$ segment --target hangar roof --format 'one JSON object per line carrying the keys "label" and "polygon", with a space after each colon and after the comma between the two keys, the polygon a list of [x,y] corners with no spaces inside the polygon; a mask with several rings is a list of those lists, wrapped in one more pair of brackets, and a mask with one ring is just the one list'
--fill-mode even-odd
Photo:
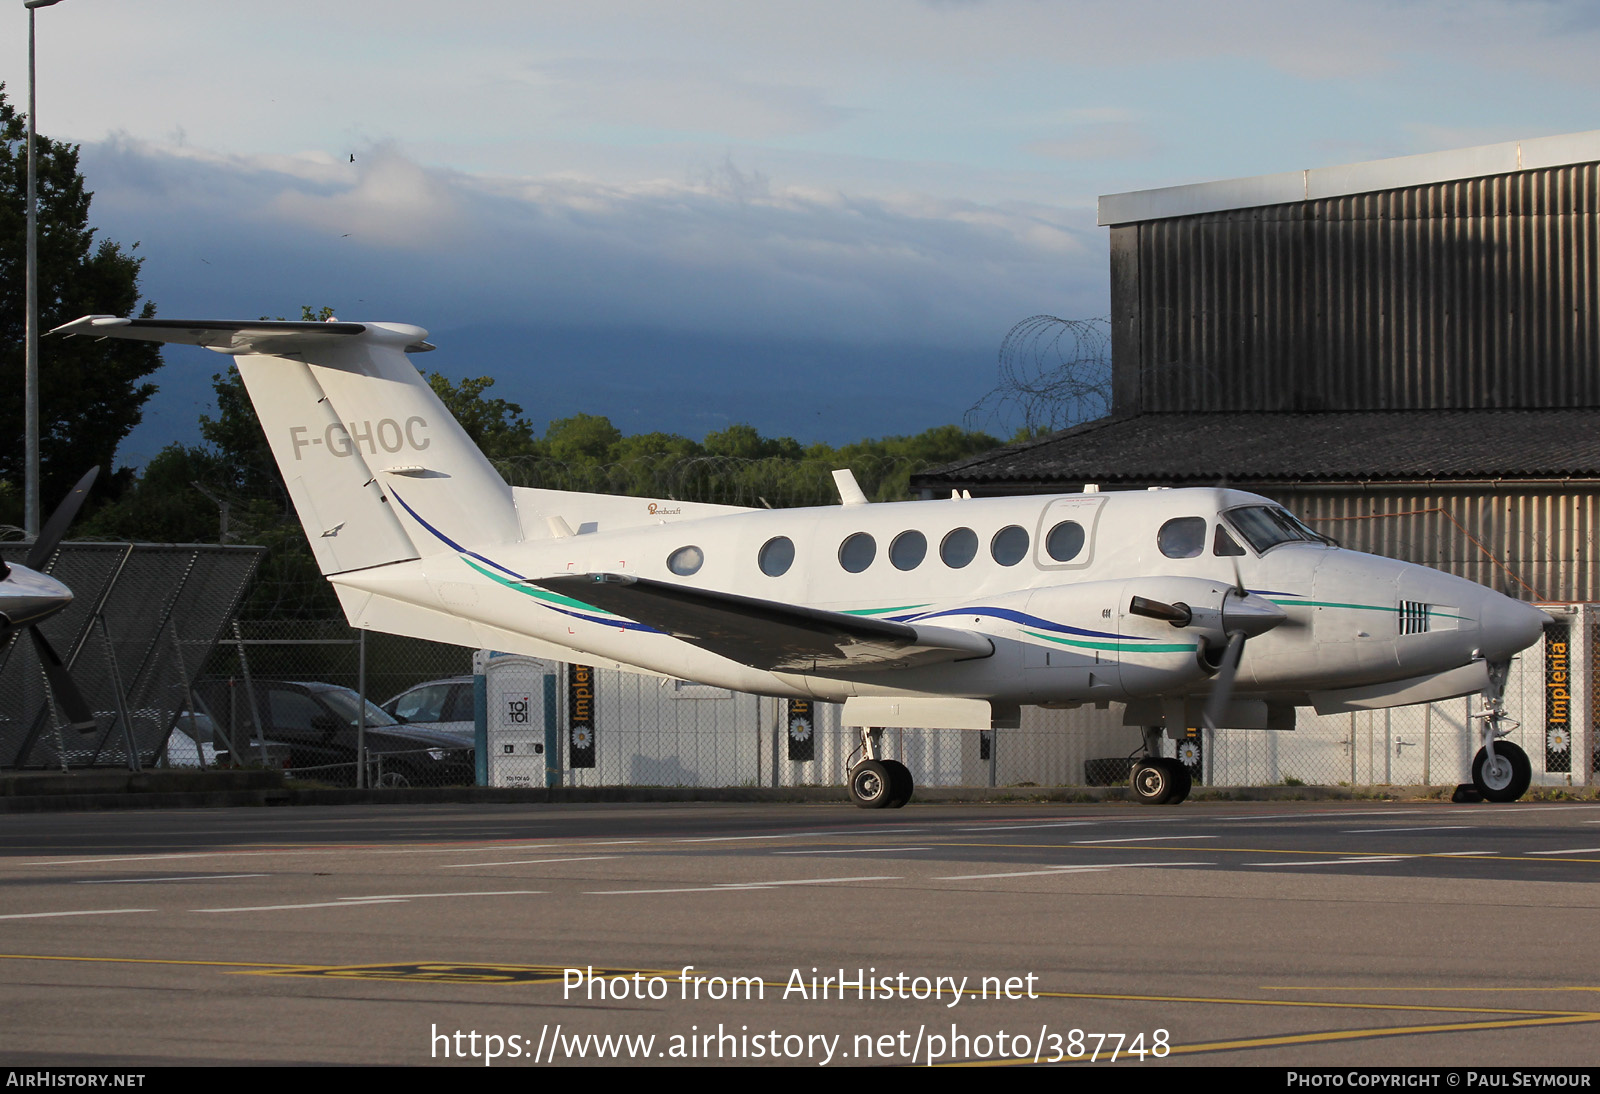
{"label": "hangar roof", "polygon": [[1231,482],[1447,481],[1600,479],[1600,408],[1520,410],[1325,411],[1308,413],[1172,412],[1109,417],[964,460],[913,477],[913,485],[935,489],[988,484],[1025,489],[1047,489],[1087,482],[1132,485]]}
{"label": "hangar roof", "polygon": [[1098,223],[1103,226],[1344,196],[1600,160],[1600,130],[1344,165],[1100,196]]}

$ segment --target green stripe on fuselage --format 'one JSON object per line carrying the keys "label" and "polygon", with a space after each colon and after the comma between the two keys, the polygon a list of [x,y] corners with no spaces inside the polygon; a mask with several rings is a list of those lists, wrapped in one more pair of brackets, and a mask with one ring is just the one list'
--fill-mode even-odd
{"label": "green stripe on fuselage", "polygon": [[470,568],[500,585],[517,592],[554,605],[578,609],[608,615],[615,615],[584,602],[539,588],[524,581],[509,579],[493,572],[464,556],[459,556]]}
{"label": "green stripe on fuselage", "polygon": [[[1368,610],[1392,613],[1398,613],[1403,610],[1397,606],[1392,606],[1350,603],[1315,601],[1296,599],[1283,599],[1267,598],[1273,603],[1283,606],[1308,606],[1357,610]],[[1462,620],[1471,618],[1454,614],[1429,610],[1427,616]]]}
{"label": "green stripe on fuselage", "polygon": [[1073,647],[1127,653],[1152,652],[1194,652],[1197,647],[1193,644],[1144,644],[1124,643],[1118,640],[1100,642],[1066,638],[1024,629],[1023,634],[1055,643]]}

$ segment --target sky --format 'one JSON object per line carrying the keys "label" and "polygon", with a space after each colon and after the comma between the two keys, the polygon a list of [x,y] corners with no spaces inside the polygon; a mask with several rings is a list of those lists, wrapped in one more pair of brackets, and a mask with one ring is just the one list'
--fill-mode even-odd
{"label": "sky", "polygon": [[[1108,313],[1107,230],[1096,225],[1097,195],[1346,163],[1600,128],[1600,8],[1567,0],[1347,0],[1343,3],[994,0],[620,0],[418,3],[69,0],[38,12],[39,124],[43,134],[80,143],[100,236],[140,247],[143,291],[167,318],[298,317],[301,306],[333,306],[341,319],[412,322],[427,328],[439,350],[415,362],[453,378],[489,375],[537,426],[581,411],[608,415],[624,432],[669,431],[697,438],[742,421],[768,434],[839,443],[957,423],[995,385],[998,348],[1012,325],[1041,312],[1080,319]],[[144,419],[118,454],[136,467],[169,442],[195,443],[219,356],[173,346]],[[0,36],[0,79],[19,106],[27,103],[26,15],[16,3]],[[1012,422],[970,421],[1002,433]]]}

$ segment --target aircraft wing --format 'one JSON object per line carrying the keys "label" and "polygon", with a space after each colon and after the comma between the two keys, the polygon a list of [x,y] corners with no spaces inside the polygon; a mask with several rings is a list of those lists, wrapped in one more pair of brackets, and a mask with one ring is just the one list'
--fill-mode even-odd
{"label": "aircraft wing", "polygon": [[963,631],[888,621],[687,587],[640,577],[602,573],[531,579],[531,583],[658,629],[679,639],[742,664],[769,671],[823,674],[879,670],[986,657],[994,652],[989,638]]}

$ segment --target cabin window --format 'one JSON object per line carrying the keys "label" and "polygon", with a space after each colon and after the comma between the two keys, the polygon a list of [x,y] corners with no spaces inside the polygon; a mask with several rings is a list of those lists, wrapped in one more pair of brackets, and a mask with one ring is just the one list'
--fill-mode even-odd
{"label": "cabin window", "polygon": [[1213,554],[1219,556],[1241,556],[1245,554],[1244,550],[1227,531],[1220,522],[1216,527],[1213,539]]}
{"label": "cabin window", "polygon": [[768,576],[775,577],[782,576],[791,568],[795,555],[795,549],[792,540],[783,535],[769,540],[763,545],[758,554],[758,565],[762,572]]}
{"label": "cabin window", "polygon": [[893,565],[903,571],[909,571],[919,566],[925,558],[927,551],[927,542],[925,536],[920,532],[913,529],[900,533],[892,542],[889,551],[889,556]]}
{"label": "cabin window", "polygon": [[1058,562],[1069,562],[1082,551],[1085,541],[1085,531],[1079,523],[1069,520],[1056,524],[1048,533],[1046,539],[1046,550],[1051,559]]}
{"label": "cabin window", "polygon": [[1204,549],[1206,522],[1203,517],[1181,517],[1167,521],[1158,532],[1158,547],[1164,556],[1175,559],[1197,557]]}
{"label": "cabin window", "polygon": [[842,542],[839,551],[839,562],[847,572],[858,573],[865,571],[874,561],[876,549],[875,541],[872,536],[866,533],[855,533]]}
{"label": "cabin window", "polygon": [[947,566],[956,569],[962,568],[972,562],[978,550],[978,537],[972,529],[963,527],[953,530],[944,537],[940,549],[940,557]]}
{"label": "cabin window", "polygon": [[1003,566],[1014,566],[1027,555],[1029,546],[1029,535],[1023,527],[1013,525],[1000,530],[991,540],[991,554],[995,561]]}
{"label": "cabin window", "polygon": [[699,571],[704,561],[704,553],[699,547],[690,545],[679,548],[670,555],[667,561],[667,567],[674,574],[680,576],[690,576]]}

